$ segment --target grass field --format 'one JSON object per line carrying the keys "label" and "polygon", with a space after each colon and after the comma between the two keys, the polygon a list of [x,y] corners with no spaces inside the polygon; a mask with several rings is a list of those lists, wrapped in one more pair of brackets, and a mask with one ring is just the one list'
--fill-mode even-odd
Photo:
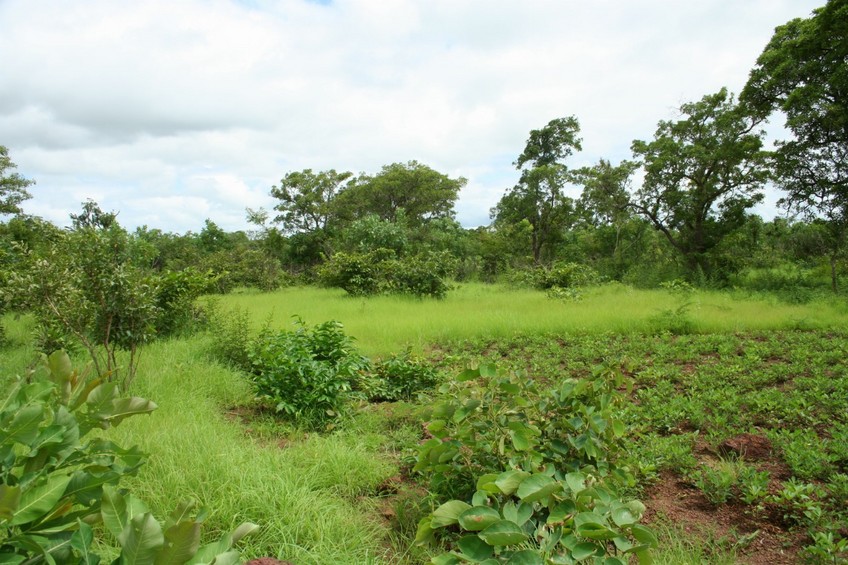
{"label": "grass field", "polygon": [[[846,328],[848,306],[837,300],[791,306],[771,298],[704,292],[683,296],[664,291],[642,291],[614,285],[587,291],[578,302],[551,300],[544,293],[464,283],[442,301],[384,297],[354,300],[335,290],[293,287],[273,293],[240,293],[216,298],[219,310],[246,309],[254,327],[287,328],[294,314],[311,324],[339,319],[367,356],[383,356],[410,347],[430,355],[449,375],[463,365],[496,359],[503,368],[518,368],[549,379],[568,375],[579,376],[600,360],[627,361],[627,372],[635,381],[638,408],[627,415],[634,431],[633,444],[642,455],[632,460],[646,488],[674,478],[695,484],[700,476],[703,494],[721,487],[707,471],[716,457],[709,451],[736,434],[754,431],[782,446],[772,462],[790,467],[786,478],[771,474],[775,494],[790,480],[815,486],[807,493],[808,507],[795,507],[783,525],[787,536],[773,538],[796,551],[831,521],[845,518],[834,499],[848,484],[837,434],[848,434],[843,408],[848,386],[846,337],[833,329]],[[214,532],[228,530],[246,519],[263,526],[259,534],[245,540],[244,557],[273,556],[299,564],[362,563],[420,563],[426,554],[408,549],[421,499],[388,499],[383,484],[403,470],[403,460],[420,439],[421,425],[408,410],[363,405],[327,433],[308,432],[260,412],[243,377],[213,360],[209,336],[155,342],[145,349],[132,393],[155,400],[160,408],[150,416],[132,418],[109,434],[123,445],[138,444],[151,455],[148,464],[126,485],[162,517],[182,498],[195,498],[211,510],[207,525]],[[657,563],[744,563],[751,550],[740,530],[729,536],[724,530],[700,537],[683,531],[671,509],[668,516],[655,516],[663,540]],[[35,354],[27,344],[32,321],[5,316],[10,343],[1,351],[0,370],[4,376],[22,373]],[[726,505],[715,505],[716,512],[741,506],[744,484],[735,478]],[[815,525],[803,512],[821,512]],[[682,328],[692,335],[674,336]]]}
{"label": "grass field", "polygon": [[247,310],[257,328],[269,320],[274,328],[285,328],[293,315],[300,315],[309,325],[333,319],[343,322],[348,334],[354,336],[365,355],[381,355],[399,351],[408,346],[420,351],[431,343],[484,336],[496,338],[557,333],[653,333],[665,329],[682,305],[693,331],[699,333],[803,328],[808,329],[835,327],[848,323],[848,308],[844,301],[823,301],[802,305],[786,304],[773,298],[720,292],[699,292],[686,296],[659,290],[637,290],[617,284],[587,290],[577,302],[548,299],[542,292],[469,282],[461,285],[443,300],[419,299],[397,296],[382,296],[365,299],[348,297],[342,290],[307,287],[294,287],[271,293],[228,294],[221,302],[221,307]]}

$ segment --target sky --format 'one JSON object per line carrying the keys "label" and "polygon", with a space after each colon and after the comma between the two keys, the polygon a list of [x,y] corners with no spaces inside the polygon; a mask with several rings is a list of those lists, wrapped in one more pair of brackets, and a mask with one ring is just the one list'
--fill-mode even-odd
{"label": "sky", "polygon": [[[725,87],[737,94],[776,27],[796,17],[806,17],[825,0],[174,0],[0,0],[0,145],[6,145],[19,173],[36,181],[23,210],[64,226],[85,200],[93,199],[105,210],[118,211],[121,224],[132,230],[141,225],[177,233],[200,232],[207,217],[228,231],[248,229],[245,208],[272,210],[275,203],[269,192],[288,172],[311,168],[375,174],[386,164],[416,160],[452,177],[468,179],[456,205],[457,218],[466,228],[490,223],[489,210],[519,178],[513,164],[531,132],[558,117],[577,116],[584,148],[566,162],[571,168],[630,158],[633,139],[651,140],[659,120],[676,119],[679,106]],[[777,194],[771,190],[758,212],[773,217]]]}

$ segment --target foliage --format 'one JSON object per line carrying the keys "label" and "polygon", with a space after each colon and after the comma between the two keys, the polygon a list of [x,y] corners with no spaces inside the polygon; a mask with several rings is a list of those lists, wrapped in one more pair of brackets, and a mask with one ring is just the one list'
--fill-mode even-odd
{"label": "foliage", "polygon": [[551,257],[554,245],[559,241],[562,231],[569,226],[574,214],[574,202],[563,194],[563,190],[569,171],[562,161],[581,148],[581,141],[578,137],[579,123],[574,116],[552,120],[542,129],[531,131],[524,150],[515,163],[516,168],[522,172],[519,182],[503,196],[491,213],[497,226],[515,225],[525,220],[532,226],[531,237],[531,252],[534,262],[538,264]]}
{"label": "foliage", "polygon": [[2,457],[0,468],[0,519],[4,523],[0,551],[7,563],[22,563],[27,556],[42,556],[47,562],[70,562],[64,558],[77,544],[84,531],[80,525],[100,515],[104,486],[117,484],[122,476],[134,474],[144,461],[144,455],[135,448],[125,449],[106,439],[94,436],[81,443],[93,429],[118,425],[129,416],[151,412],[157,405],[139,397],[120,398],[115,383],[89,378],[74,371],[65,352],[55,352],[47,360],[47,377],[22,379],[14,383],[0,408],[0,450]]}
{"label": "foliage", "polygon": [[192,268],[177,272],[168,271],[161,274],[155,281],[156,304],[158,311],[158,317],[155,323],[158,336],[166,336],[189,332],[197,326],[201,314],[195,304],[196,299],[202,294],[208,292],[212,283],[212,278],[209,273],[201,273]]}
{"label": "foliage", "polygon": [[413,399],[415,394],[424,391],[430,391],[439,381],[439,373],[428,361],[413,354],[411,349],[407,348],[403,353],[389,356],[374,363],[370,373],[364,380],[362,385],[370,401],[390,401],[409,400]]}
{"label": "foliage", "polygon": [[342,184],[353,176],[350,172],[339,173],[332,169],[315,173],[310,168],[299,172],[290,172],[280,182],[279,186],[273,186],[270,194],[280,202],[273,208],[280,213],[274,220],[282,224],[284,233],[313,232],[321,232],[327,229],[334,216],[333,208],[337,195],[342,189]]}
{"label": "foliage", "polygon": [[[458,551],[434,558],[433,563],[458,563],[462,560],[529,563],[570,562],[596,555],[635,553],[645,558],[649,548],[657,544],[651,531],[637,524],[645,508],[638,501],[622,502],[612,484],[631,481],[626,471],[615,466],[625,425],[615,417],[622,399],[616,389],[624,384],[620,371],[598,366],[590,379],[565,379],[553,389],[518,375],[500,376],[492,366],[482,366],[475,370],[467,370],[441,388],[442,400],[435,405],[427,430],[435,437],[420,445],[415,470],[427,476],[432,491],[454,495],[472,495],[472,504],[450,499],[420,522],[417,539],[420,544],[432,539],[434,531],[457,524],[467,534],[454,543]],[[608,541],[613,540],[615,549],[611,550]]]}
{"label": "foliage", "polygon": [[624,399],[615,389],[624,385],[624,378],[618,370],[608,367],[598,367],[589,379],[568,379],[552,386],[517,374],[499,375],[493,367],[485,365],[477,369],[464,371],[457,378],[442,385],[427,428],[433,437],[419,447],[414,470],[427,476],[431,491],[453,495],[464,495],[474,491],[473,477],[508,468],[534,473],[547,470],[560,479],[568,472],[590,469],[601,478],[616,471],[615,461],[623,445],[621,441],[625,428],[617,413]]}
{"label": "foliage", "polygon": [[11,171],[17,167],[11,160],[9,156],[8,149],[4,146],[0,145],[0,216],[8,214],[20,214],[22,211],[19,204],[32,197],[26,189],[35,182],[25,178],[19,174]]}
{"label": "foliage", "polygon": [[253,338],[250,329],[250,317],[248,311],[241,309],[222,310],[217,300],[207,298],[204,307],[209,322],[208,326],[212,339],[212,353],[215,358],[236,368],[246,372],[250,370],[251,366],[249,355],[250,343]]}
{"label": "foliage", "polygon": [[650,222],[684,258],[691,276],[699,269],[709,274],[708,253],[726,236],[744,223],[747,210],[762,199],[761,189],[768,177],[766,166],[767,153],[762,149],[762,132],[753,132],[750,122],[734,103],[733,96],[723,89],[717,93],[705,96],[699,102],[684,104],[680,109],[685,118],[675,122],[660,121],[652,142],[635,140],[631,147],[645,169],[645,181],[632,200],[632,206]]}
{"label": "foliage", "polygon": [[555,288],[566,289],[573,288],[577,288],[597,285],[601,282],[599,274],[591,267],[585,264],[571,263],[558,263],[552,265],[550,268],[537,271],[537,278],[534,285],[545,290]]}
{"label": "foliage", "polygon": [[406,163],[394,163],[383,167],[380,172],[373,176],[362,175],[353,181],[336,199],[336,213],[347,222],[373,214],[384,220],[394,220],[402,210],[410,226],[416,227],[433,218],[451,218],[454,214],[454,205],[460,190],[466,183],[466,179],[461,177],[453,179],[423,164],[413,160]]}
{"label": "foliage", "polygon": [[274,332],[268,329],[263,330],[258,337],[250,342],[248,352],[251,370],[250,379],[258,398],[271,404],[276,412],[307,424],[320,425],[339,415],[352,389],[360,377],[360,372],[368,369],[368,360],[357,353],[351,338],[344,334],[342,325],[335,321],[329,321],[310,328],[301,320],[297,318],[295,330]]}
{"label": "foliage", "polygon": [[[11,284],[17,303],[31,310],[38,321],[40,348],[44,351],[81,344],[89,354],[99,375],[119,380],[126,389],[133,378],[138,358],[138,347],[153,338],[158,317],[156,282],[131,262],[132,250],[128,234],[114,222],[107,229],[81,228],[65,234],[43,257],[30,254],[27,266],[12,275]],[[129,360],[124,368],[119,365],[118,354],[120,350],[129,351]]]}
{"label": "foliage", "polygon": [[789,211],[800,213],[810,218],[819,216],[825,219],[829,231],[832,289],[837,290],[836,261],[845,257],[848,238],[848,194],[845,189],[848,178],[846,151],[848,144],[848,105],[845,94],[848,83],[845,62],[848,55],[848,6],[844,0],[830,0],[807,19],[795,19],[779,27],[759,58],[742,93],[742,99],[762,120],[777,109],[785,115],[787,127],[795,138],[778,142],[774,165],[778,185],[787,193],[780,203]]}
{"label": "foliage", "polygon": [[147,457],[136,448],[125,449],[106,439],[99,437],[85,439],[93,429],[115,427],[128,417],[149,413],[158,408],[153,402],[137,397],[119,397],[115,383],[87,377],[74,371],[66,352],[58,351],[45,358],[46,377],[31,376],[17,381],[0,409],[0,449],[4,457],[0,469],[0,559],[5,563],[74,563],[97,564],[102,559],[95,551],[95,525],[100,521],[122,549],[114,563],[149,563],[155,565],[190,563],[239,563],[239,554],[231,548],[241,537],[256,530],[257,526],[246,523],[217,542],[200,547],[201,527],[205,510],[192,514],[194,503],[182,503],[169,517],[163,527],[137,498],[118,490],[117,486],[122,477],[135,474]]}
{"label": "foliage", "polygon": [[393,251],[388,249],[378,249],[365,253],[338,253],[319,269],[319,279],[326,286],[343,288],[351,296],[366,296],[383,293],[396,294],[408,294],[419,297],[444,298],[450,287],[446,280],[449,273],[455,269],[456,261],[448,252],[427,252],[412,256],[396,257]]}

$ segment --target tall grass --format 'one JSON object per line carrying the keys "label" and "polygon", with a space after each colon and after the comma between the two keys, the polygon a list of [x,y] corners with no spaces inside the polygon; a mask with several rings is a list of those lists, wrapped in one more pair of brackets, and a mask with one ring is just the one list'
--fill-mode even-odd
{"label": "tall grass", "polygon": [[701,291],[685,297],[662,290],[639,290],[619,285],[612,285],[586,290],[579,301],[553,300],[540,291],[512,289],[502,285],[461,284],[443,300],[390,296],[353,299],[340,290],[309,287],[287,288],[274,293],[229,295],[220,300],[221,307],[246,309],[257,326],[269,321],[273,327],[287,327],[293,315],[299,315],[310,325],[333,319],[343,322],[347,333],[357,338],[361,349],[366,355],[381,355],[401,350],[408,345],[419,350],[436,341],[481,337],[503,338],[524,334],[554,333],[651,332],[663,329],[661,319],[664,313],[673,313],[686,304],[682,312],[688,317],[694,332],[730,332],[752,330],[831,327],[848,323],[848,310],[844,303],[821,301],[803,305],[790,305],[769,297]]}
{"label": "tall grass", "polygon": [[151,457],[138,476],[125,484],[162,518],[181,499],[192,498],[209,507],[211,514],[206,527],[223,532],[246,520],[262,525],[259,534],[245,540],[244,557],[269,555],[299,563],[365,563],[385,552],[381,544],[385,533],[378,523],[359,507],[357,497],[374,492],[378,484],[397,470],[386,458],[379,457],[366,436],[318,436],[281,446],[278,442],[256,442],[248,436],[240,423],[233,422],[224,409],[237,404],[250,404],[250,395],[243,378],[206,360],[206,347],[202,338],[153,344],[145,352],[133,392],[155,400],[160,408],[149,416],[132,418],[109,434],[124,445],[140,445]]}

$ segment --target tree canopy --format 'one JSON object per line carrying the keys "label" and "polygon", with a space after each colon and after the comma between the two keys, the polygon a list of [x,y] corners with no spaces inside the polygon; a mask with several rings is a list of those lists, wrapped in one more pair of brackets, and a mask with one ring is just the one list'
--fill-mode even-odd
{"label": "tree canopy", "polygon": [[700,268],[705,274],[709,269],[707,254],[726,236],[745,222],[747,210],[764,198],[761,189],[768,178],[766,163],[768,154],[763,149],[763,133],[755,131],[750,119],[734,104],[733,96],[723,89],[717,93],[705,96],[698,102],[684,104],[680,109],[683,119],[676,121],[660,121],[653,140],[649,142],[634,140],[632,150],[645,168],[645,178],[642,186],[636,193],[631,205],[657,228],[683,257],[691,273]]}
{"label": "tree canopy", "polygon": [[848,0],[831,0],[807,19],[795,19],[779,27],[759,58],[741,95],[742,102],[763,120],[778,109],[786,115],[786,126],[793,134],[793,139],[778,142],[774,162],[777,183],[787,193],[780,203],[791,212],[803,214],[809,219],[820,217],[826,221],[830,233],[832,285],[836,291],[836,259],[843,254],[848,230]]}
{"label": "tree canopy", "polygon": [[532,226],[531,237],[532,257],[539,264],[552,250],[575,209],[573,200],[564,195],[563,189],[568,179],[568,167],[562,162],[576,151],[580,151],[579,124],[575,116],[553,119],[541,129],[531,131],[524,150],[514,164],[521,173],[520,181],[503,196],[491,213],[497,224],[514,225],[526,220]]}
{"label": "tree canopy", "polygon": [[11,214],[18,214],[23,213],[19,204],[32,197],[26,188],[34,184],[33,180],[27,179],[13,171],[16,167],[9,156],[8,149],[4,146],[0,145],[0,215]]}

